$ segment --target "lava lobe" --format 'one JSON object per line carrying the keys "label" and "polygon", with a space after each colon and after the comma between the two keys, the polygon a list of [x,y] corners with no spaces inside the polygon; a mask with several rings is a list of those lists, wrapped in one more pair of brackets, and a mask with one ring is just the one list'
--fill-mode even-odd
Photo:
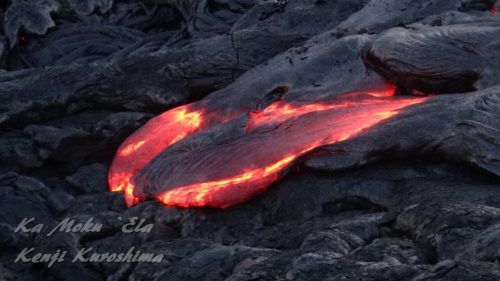
{"label": "lava lobe", "polygon": [[294,101],[278,100],[262,110],[242,112],[230,116],[192,104],[172,109],[153,119],[127,139],[119,148],[109,173],[109,183],[111,191],[124,191],[127,204],[131,205],[147,198],[154,198],[169,206],[188,207],[206,207],[226,208],[246,201],[263,191],[276,181],[301,157],[319,147],[347,140],[355,137],[364,131],[396,115],[405,108],[425,101],[428,97],[393,97],[394,89],[390,87],[382,91],[347,93],[330,99],[307,103]]}

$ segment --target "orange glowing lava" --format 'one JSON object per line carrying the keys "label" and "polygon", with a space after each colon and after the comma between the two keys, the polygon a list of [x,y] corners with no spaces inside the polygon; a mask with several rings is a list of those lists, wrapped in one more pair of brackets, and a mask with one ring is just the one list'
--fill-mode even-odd
{"label": "orange glowing lava", "polygon": [[128,207],[140,201],[133,196],[134,185],[131,180],[132,176],[143,167],[160,152],[167,147],[181,140],[187,136],[193,133],[202,126],[203,110],[190,110],[189,105],[186,105],[170,110],[151,120],[126,140],[120,147],[110,169],[108,180],[111,191],[123,191]]}
{"label": "orange glowing lava", "polygon": [[500,9],[495,7],[494,7],[490,9],[490,11],[493,15],[497,15],[498,14]]}
{"label": "orange glowing lava", "polygon": [[[373,99],[369,98],[356,104],[351,102],[328,105],[324,104],[300,106],[294,106],[280,102],[278,106],[271,106],[272,112],[277,113],[281,108],[284,115],[276,114],[278,120],[269,120],[270,116],[266,110],[253,116],[256,120],[264,120],[272,123],[279,122],[284,126],[283,130],[277,129],[277,133],[273,130],[269,133],[253,132],[258,138],[249,137],[247,141],[236,141],[238,145],[226,144],[227,148],[221,146],[219,153],[233,156],[228,158],[221,157],[220,163],[215,159],[205,158],[202,151],[200,158],[210,162],[214,162],[214,167],[220,167],[223,162],[224,168],[234,174],[224,178],[172,188],[155,197],[166,205],[182,207],[199,207],[206,206],[224,208],[246,201],[266,189],[274,182],[280,178],[280,173],[288,167],[298,158],[304,154],[318,147],[346,140],[355,136],[364,130],[377,124],[395,115],[402,109],[408,106],[423,102],[427,98],[383,99]],[[243,147],[247,144],[251,153],[234,151],[231,147]],[[252,163],[259,163],[260,167],[249,169],[240,168],[252,166]],[[194,172],[188,168],[182,172],[188,174]],[[201,170],[200,173],[210,173],[210,171]],[[290,115],[291,111],[298,115]],[[289,116],[286,121],[283,116]],[[316,126],[316,122],[323,123]],[[252,122],[251,118],[247,121]]]}
{"label": "orange glowing lava", "polygon": [[[318,103],[299,105],[295,105],[282,101],[275,102],[262,111],[250,112],[249,120],[246,128],[249,132],[256,128],[261,126],[283,122],[291,118],[300,116],[308,113],[350,107],[367,104],[383,103],[383,100],[373,99],[359,99],[358,96],[373,97],[389,97],[393,95],[395,88],[389,85],[386,90],[378,91],[372,91],[364,93],[351,93],[343,94],[342,97],[346,101],[339,103]],[[349,100],[350,97],[353,100]]]}
{"label": "orange glowing lava", "polygon": [[[402,109],[425,101],[427,97],[393,98],[394,88],[390,87],[382,91],[351,93],[345,94],[326,102],[303,103],[279,101],[260,111],[254,111],[247,114],[246,127],[227,140],[216,143],[216,140],[207,140],[206,147],[191,147],[185,152],[188,158],[170,158],[173,162],[160,172],[166,176],[159,182],[164,191],[153,195],[156,199],[169,206],[187,207],[210,207],[225,208],[248,200],[263,191],[280,178],[297,159],[318,147],[340,142],[355,137],[365,130],[398,114]],[[150,121],[127,139],[118,150],[109,173],[109,183],[111,191],[123,191],[128,206],[138,203],[142,198],[138,198],[133,194],[147,194],[144,183],[137,187],[133,178],[161,152],[188,136],[195,134],[232,118],[207,118],[209,109],[193,109],[195,105],[186,105],[168,111]],[[138,188],[143,192],[133,193]]]}
{"label": "orange glowing lava", "polygon": [[[171,190],[157,196],[157,199],[167,205],[182,207],[197,207],[210,206],[224,208],[246,201],[249,196],[253,196],[253,193],[259,192],[267,187],[267,185],[278,179],[277,173],[291,163],[296,159],[296,155],[290,155],[285,157],[281,160],[268,166],[249,171],[245,171],[241,174],[221,180],[208,182],[181,187]],[[255,185],[256,189],[253,190],[246,188],[251,185]],[[252,191],[250,195],[248,191]]]}

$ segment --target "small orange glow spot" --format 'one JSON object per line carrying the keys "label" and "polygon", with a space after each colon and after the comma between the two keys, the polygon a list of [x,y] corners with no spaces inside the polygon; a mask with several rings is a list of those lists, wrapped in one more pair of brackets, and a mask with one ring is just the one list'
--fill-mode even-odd
{"label": "small orange glow spot", "polygon": [[180,124],[181,124],[186,127],[190,127],[195,128],[200,126],[201,122],[201,112],[196,111],[194,112],[189,112],[184,108],[174,113],[175,115],[175,121]]}
{"label": "small orange glow spot", "polygon": [[19,42],[22,44],[27,44],[28,42],[28,37],[23,35],[19,37]]}
{"label": "small orange glow spot", "polygon": [[129,155],[138,149],[147,142],[143,140],[136,143],[133,143],[127,146],[122,150],[119,153],[123,156],[127,156]]}
{"label": "small orange glow spot", "polygon": [[388,84],[387,84],[385,89],[377,91],[369,91],[366,93],[374,97],[391,97],[395,95],[396,88],[394,85]]}

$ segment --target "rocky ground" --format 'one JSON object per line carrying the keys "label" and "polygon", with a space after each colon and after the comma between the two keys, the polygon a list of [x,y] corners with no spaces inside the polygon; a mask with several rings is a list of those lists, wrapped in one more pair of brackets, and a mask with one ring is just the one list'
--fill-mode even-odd
{"label": "rocky ground", "polygon": [[[121,0],[11,0],[0,3],[0,101],[0,280],[430,280],[500,280],[500,30],[499,1],[489,0],[168,0],[131,1]],[[283,179],[250,202],[227,209],[185,209],[166,207],[151,200],[127,209],[122,194],[108,192],[107,173],[115,152],[122,141],[149,119],[168,109],[197,100],[240,99],[247,97],[249,106],[258,108],[285,95],[290,99],[319,98],[389,83],[396,85],[398,94],[433,94],[432,98],[352,140],[321,148],[319,153],[308,155]],[[132,247],[137,251],[163,256],[160,262],[72,261],[82,249],[91,249],[90,253],[125,253]],[[99,231],[49,232],[68,219],[76,224],[90,220],[103,226]],[[66,252],[66,257],[52,263],[35,259],[35,253]],[[132,220],[153,226],[127,234],[121,228]],[[33,248],[26,261],[17,259],[23,250]],[[35,219],[21,228],[23,219]]]}

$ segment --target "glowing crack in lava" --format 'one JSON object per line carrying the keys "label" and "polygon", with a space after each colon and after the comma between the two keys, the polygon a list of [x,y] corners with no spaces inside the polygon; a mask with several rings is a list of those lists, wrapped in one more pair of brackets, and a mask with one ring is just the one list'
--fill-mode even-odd
{"label": "glowing crack in lava", "polygon": [[[390,87],[382,91],[364,92],[343,94],[327,101],[305,103],[278,101],[259,111],[244,112],[228,117],[224,114],[218,114],[216,109],[209,113],[209,107],[202,109],[194,104],[186,105],[170,110],[151,120],[126,140],[118,150],[109,173],[110,191],[124,191],[126,202],[129,206],[149,197],[153,197],[167,205],[183,207],[199,207],[206,206],[223,208],[247,201],[270,186],[273,182],[277,181],[298,158],[318,147],[343,141],[355,137],[363,131],[399,113],[402,109],[425,101],[428,97],[392,97],[395,89]],[[244,122],[237,131],[229,130],[225,138],[204,140],[201,145],[192,147],[189,136],[195,136],[221,123],[228,123],[232,120]],[[169,149],[175,144],[175,149]]]}

